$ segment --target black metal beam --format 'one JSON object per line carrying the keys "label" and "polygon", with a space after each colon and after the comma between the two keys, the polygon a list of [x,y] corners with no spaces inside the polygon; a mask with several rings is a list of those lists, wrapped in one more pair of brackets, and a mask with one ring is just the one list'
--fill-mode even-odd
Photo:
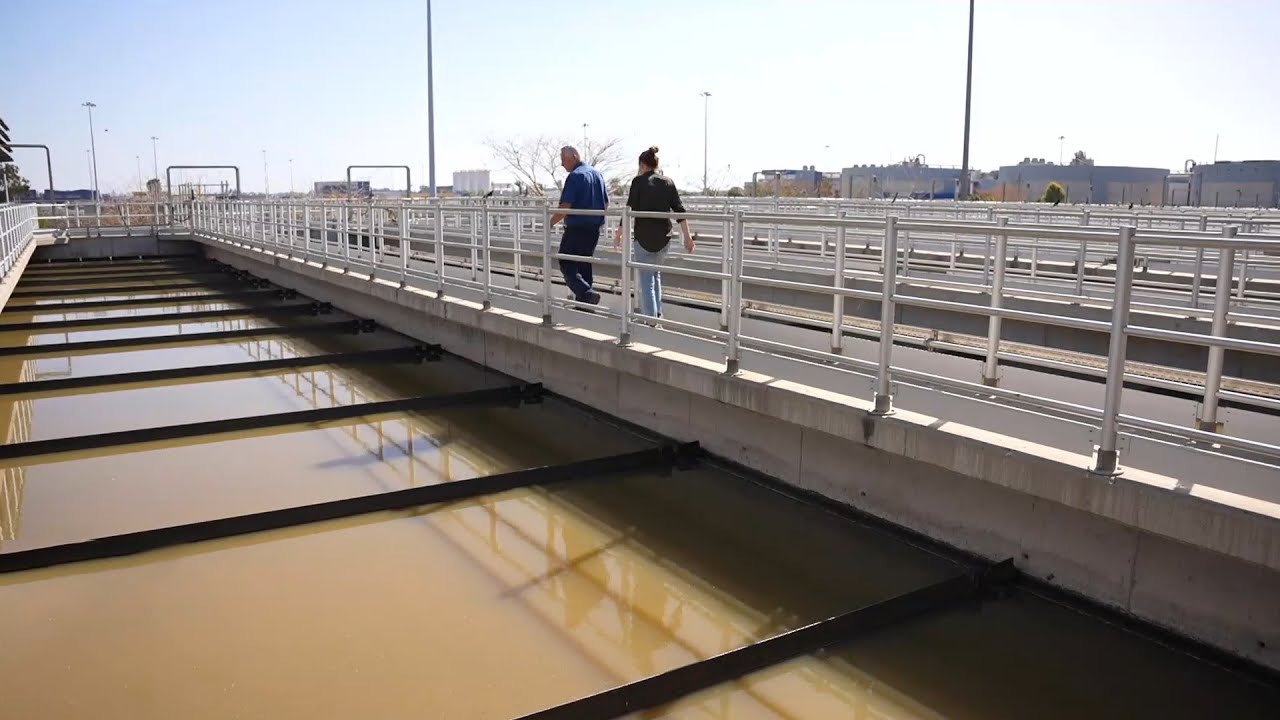
{"label": "black metal beam", "polygon": [[138,315],[107,317],[80,318],[65,320],[41,321],[18,323],[0,323],[0,333],[11,332],[25,332],[33,334],[55,333],[87,328],[120,327],[155,324],[172,324],[224,319],[249,316],[259,316],[265,318],[277,318],[327,314],[333,311],[333,306],[327,303],[312,302],[279,306],[251,307],[205,310],[171,313],[153,313]]}
{"label": "black metal beam", "polygon": [[[72,453],[79,457],[136,450],[140,446],[179,440],[196,440],[200,443],[217,441],[228,436],[267,430],[314,429],[349,423],[354,420],[370,421],[411,412],[437,411],[455,408],[512,405],[541,402],[543,391],[541,384],[522,384],[451,394],[422,396],[349,405],[182,424],[0,445],[0,464],[7,466],[38,464],[51,458]],[[90,452],[103,450],[111,451],[106,453]]]}
{"label": "black metal beam", "polygon": [[1009,560],[981,571],[961,574],[931,585],[728,652],[555,707],[524,716],[519,720],[607,720],[668,704],[695,692],[708,689],[789,660],[848,642],[859,637],[931,612],[957,607],[960,603],[978,598],[993,585],[1011,583],[1018,573]]}
{"label": "black metal beam", "polygon": [[535,485],[545,485],[574,480],[601,479],[623,473],[647,470],[669,472],[673,469],[690,467],[700,454],[696,444],[679,446],[663,446],[641,451],[560,465],[555,465],[302,506],[98,538],[86,541],[10,553],[0,554],[0,574],[135,554],[172,546],[285,528],[372,513],[390,511],[479,497]]}
{"label": "black metal beam", "polygon": [[41,344],[11,347],[0,347],[0,357],[17,356],[56,357],[66,355],[116,351],[132,351],[137,349],[197,344],[207,344],[226,341],[281,335],[294,336],[348,332],[355,333],[371,332],[377,328],[376,323],[363,319],[350,321],[340,321],[294,326],[273,326],[214,332],[176,335],[110,339],[109,340]]}
{"label": "black metal beam", "polygon": [[180,278],[216,276],[228,274],[225,269],[202,267],[189,269],[169,270],[151,273],[118,273],[103,275],[69,275],[55,278],[27,277],[20,279],[17,288],[35,287],[50,287],[110,282],[127,283],[140,282],[154,282],[158,280],[174,280]]}
{"label": "black metal beam", "polygon": [[274,298],[284,300],[297,298],[297,292],[290,289],[266,289],[228,292],[205,293],[194,295],[176,295],[139,299],[129,298],[109,300],[51,304],[6,304],[0,318],[5,314],[49,314],[78,312],[88,310],[169,305],[180,305],[194,303],[260,300]]}
{"label": "black metal beam", "polygon": [[0,384],[0,397],[10,400],[32,397],[43,397],[90,392],[118,391],[141,386],[154,386],[178,381],[185,384],[255,376],[329,365],[349,366],[358,364],[422,362],[439,360],[442,356],[440,345],[426,345],[377,350],[280,358],[267,360],[89,376]]}
{"label": "black metal beam", "polygon": [[10,297],[39,298],[46,298],[80,296],[96,296],[131,293],[146,294],[164,291],[187,290],[204,290],[220,287],[230,287],[242,285],[244,281],[229,280],[224,282],[172,283],[163,284],[118,286],[108,286],[93,288],[80,288],[49,290],[33,290],[27,291],[15,290]]}

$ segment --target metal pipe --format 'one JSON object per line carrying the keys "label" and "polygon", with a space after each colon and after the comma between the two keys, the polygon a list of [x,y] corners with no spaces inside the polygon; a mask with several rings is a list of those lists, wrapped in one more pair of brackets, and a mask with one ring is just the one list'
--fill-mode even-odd
{"label": "metal pipe", "polygon": [[873,415],[887,415],[893,412],[891,381],[891,368],[895,313],[894,296],[896,288],[897,266],[897,216],[887,216],[882,251],[883,278],[881,297],[881,318],[879,347]]}
{"label": "metal pipe", "polygon": [[434,200],[436,207],[434,229],[434,246],[435,268],[437,276],[437,299],[445,298],[445,287],[446,275],[444,245],[444,208],[438,200]]}
{"label": "metal pipe", "polygon": [[552,287],[551,274],[551,226],[550,222],[551,216],[550,206],[544,203],[542,207],[542,317],[543,326],[553,326],[551,291]]}
{"label": "metal pipe", "polygon": [[492,284],[491,265],[491,232],[488,202],[484,200],[481,207],[481,220],[484,226],[482,235],[484,268],[483,283],[482,310],[488,310],[492,308],[492,299],[491,290]]}
{"label": "metal pipe", "polygon": [[[1208,432],[1221,432],[1223,425],[1218,419],[1219,398],[1225,355],[1225,348],[1218,346],[1209,346],[1205,380],[1205,392],[1200,415],[1197,419],[1197,429]],[[1210,334],[1217,337],[1225,337],[1227,333],[1235,259],[1235,251],[1231,249],[1219,250],[1219,259]],[[1223,226],[1222,231],[1224,238],[1233,238],[1239,231],[1236,226]]]}
{"label": "metal pipe", "polygon": [[[833,298],[832,329],[832,342],[831,346],[833,354],[842,354],[844,320],[845,298],[842,294],[836,293]],[[843,289],[845,285],[846,255],[846,244],[847,240],[845,226],[837,227],[835,240],[834,283],[835,287]],[[838,216],[843,217],[846,211],[840,210]]]}
{"label": "metal pipe", "polygon": [[[730,252],[731,242],[730,236],[731,232],[731,221],[727,218],[721,225],[721,272],[727,276],[730,272],[731,256]],[[726,278],[721,281],[720,330],[727,331],[728,327],[730,292],[730,281]],[[729,208],[726,203],[726,214]]]}
{"label": "metal pipe", "polygon": [[630,220],[630,208],[624,204],[622,209],[621,228],[622,238],[620,252],[620,279],[621,305],[619,345],[626,346],[631,345],[631,337],[632,283],[630,262],[632,230]]}
{"label": "metal pipe", "polygon": [[972,92],[974,20],[975,8],[974,0],[970,0],[969,7],[968,38],[965,101],[964,131],[960,185],[960,197],[956,199],[963,201],[968,199],[970,194],[969,163],[970,145],[970,125]]}
{"label": "metal pipe", "polygon": [[427,84],[428,106],[428,135],[429,193],[431,198],[437,198],[435,154],[434,115],[433,51],[433,40],[432,23],[431,0],[427,0]]}
{"label": "metal pipe", "polygon": [[1129,225],[1119,228],[1115,284],[1108,355],[1104,406],[1098,447],[1092,473],[1114,477],[1121,472],[1118,461],[1118,431],[1124,381],[1124,375],[1127,347],[1127,328],[1129,317],[1135,250],[1133,238],[1135,228]]}
{"label": "metal pipe", "polygon": [[[999,314],[992,314],[989,318],[987,349],[982,379],[983,384],[994,387],[999,384],[998,367],[998,356],[1003,317]],[[995,311],[1003,308],[1003,287],[1007,269],[1006,257],[1008,237],[1002,233],[996,238],[996,256],[999,260],[995,265],[994,275],[990,297],[990,307]],[[1008,218],[1002,217],[998,222],[1002,226],[1008,223]]]}
{"label": "metal pipe", "polygon": [[726,374],[735,375],[740,371],[740,341],[742,310],[741,306],[742,292],[742,273],[745,250],[745,243],[743,219],[744,212],[739,209],[734,211],[732,237],[727,239],[731,246],[730,291],[731,295],[728,319],[728,337],[726,345]]}
{"label": "metal pipe", "polygon": [[410,211],[407,203],[401,203],[399,217],[399,246],[401,278],[400,287],[403,288],[407,286],[407,275],[409,267],[409,259],[411,251],[411,242],[409,228],[411,224],[409,215]]}

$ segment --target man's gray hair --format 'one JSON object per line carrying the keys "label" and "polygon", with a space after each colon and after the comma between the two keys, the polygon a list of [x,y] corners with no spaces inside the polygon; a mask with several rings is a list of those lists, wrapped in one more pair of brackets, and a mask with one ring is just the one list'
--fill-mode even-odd
{"label": "man's gray hair", "polygon": [[574,158],[579,159],[581,158],[579,151],[574,147],[570,145],[565,145],[560,150],[561,155],[567,155]]}

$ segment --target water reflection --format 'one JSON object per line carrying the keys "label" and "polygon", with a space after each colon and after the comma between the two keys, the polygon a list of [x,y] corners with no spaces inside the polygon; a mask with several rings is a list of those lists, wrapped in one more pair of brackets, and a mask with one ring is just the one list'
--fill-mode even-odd
{"label": "water reflection", "polygon": [[[22,467],[4,467],[0,478],[0,551],[4,546],[5,542],[15,540],[19,534],[23,499],[26,482],[26,469]],[[32,401],[26,400],[0,399],[0,420],[4,425],[0,432],[5,438],[5,444],[29,441],[32,435]],[[0,359],[0,382],[31,382],[34,378],[31,364],[11,359]]]}

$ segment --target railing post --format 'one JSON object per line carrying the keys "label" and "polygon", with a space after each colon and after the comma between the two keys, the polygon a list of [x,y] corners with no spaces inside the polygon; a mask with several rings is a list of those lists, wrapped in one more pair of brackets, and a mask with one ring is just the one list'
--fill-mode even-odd
{"label": "railing post", "polygon": [[[722,222],[721,272],[725,276],[721,281],[720,330],[727,331],[728,327],[728,319],[730,311],[730,281],[728,277],[731,270],[731,256],[730,252],[731,242],[730,237],[732,225],[731,221],[727,218]],[[728,205],[726,201],[725,213],[728,214]]]}
{"label": "railing post", "polygon": [[303,253],[304,259],[309,259],[311,240],[310,231],[311,233],[311,207],[308,203],[303,205]]}
{"label": "railing post", "polygon": [[437,276],[437,299],[445,298],[445,280],[446,276],[444,239],[445,235],[444,217],[445,218],[443,205],[437,198],[436,202],[434,230],[434,243],[435,265]]}
{"label": "railing post", "polygon": [[400,267],[400,288],[407,287],[407,274],[409,263],[411,241],[409,229],[410,225],[409,206],[405,203],[401,203],[399,217],[399,245]]}
{"label": "railing post", "polygon": [[344,265],[342,270],[343,274],[349,273],[350,267],[350,246],[351,242],[350,223],[350,206],[345,204],[340,207],[341,227],[341,238],[342,256]]}
{"label": "railing post", "polygon": [[[983,285],[990,285],[991,279],[991,266],[993,249],[992,245],[993,239],[992,235],[986,235],[984,262],[983,260]],[[991,223],[995,221],[995,212],[993,208],[987,208],[987,222]]]}
{"label": "railing post", "polygon": [[551,275],[552,269],[551,230],[550,221],[551,217],[550,206],[544,202],[542,209],[542,322],[544,326],[550,326],[554,324],[552,316],[552,301],[551,297],[552,285]]}
{"label": "railing post", "polygon": [[891,380],[891,368],[894,328],[895,324],[895,306],[893,297],[896,290],[897,266],[897,217],[888,215],[885,220],[885,233],[882,245],[882,258],[883,276],[881,306],[881,321],[878,360],[873,415],[890,415],[893,411]]}
{"label": "railing post", "polygon": [[[1191,307],[1198,309],[1203,277],[1204,247],[1198,247],[1196,250],[1191,292]],[[1206,232],[1208,219],[1207,215],[1201,214],[1199,218],[1199,223],[1198,228],[1200,232]]]}
{"label": "railing post", "polygon": [[[1225,349],[1220,346],[1209,346],[1208,351],[1205,384],[1205,392],[1200,414],[1196,424],[1197,428],[1204,431],[1217,433],[1222,431],[1223,423],[1218,420],[1219,396],[1223,372]],[[1220,249],[1210,334],[1216,337],[1225,337],[1227,333],[1235,259],[1235,251],[1232,247]],[[1223,225],[1222,236],[1228,239],[1234,238],[1238,231],[1237,227]]]}
{"label": "railing post", "polygon": [[[632,301],[631,294],[633,285],[631,276],[632,270],[630,262],[632,229],[631,224],[630,208],[624,204],[622,211],[621,223],[622,235],[620,254],[621,263],[620,272],[621,284],[620,288],[621,296],[621,317],[620,324],[619,345],[626,346],[631,344]],[[607,220],[605,229],[607,233]]]}
{"label": "railing post", "polygon": [[514,288],[518,290],[521,288],[522,264],[522,233],[523,217],[517,208],[513,207],[511,215],[512,248],[513,252],[512,261],[514,272],[513,280]]}
{"label": "railing post", "polygon": [[1112,316],[1110,333],[1103,414],[1093,473],[1114,477],[1121,472],[1118,460],[1119,417],[1123,392],[1127,346],[1127,327],[1129,319],[1135,250],[1133,239],[1135,227],[1127,226],[1119,228]]}
{"label": "railing post", "polygon": [[[1008,241],[1007,231],[1005,231],[1008,221],[1007,216],[997,220],[1002,232],[996,236],[995,264],[990,299],[990,307],[997,312],[1003,307],[1003,287],[1007,270],[1006,256]],[[998,365],[998,356],[1002,324],[1002,316],[993,313],[989,318],[986,356],[982,378],[983,385],[994,387],[999,383]]]}
{"label": "railing post", "polygon": [[843,223],[846,211],[838,210],[836,215],[838,223],[835,236],[834,251],[834,269],[833,282],[836,292],[833,297],[831,352],[838,355],[843,353],[843,336],[845,301],[844,291],[846,279],[846,249],[847,239],[846,228]]}
{"label": "railing post", "polygon": [[484,264],[482,306],[482,310],[488,310],[492,308],[491,271],[491,247],[492,243],[491,230],[491,219],[488,206],[488,199],[481,201],[482,205],[480,210],[483,227],[481,238],[483,243],[483,260]]}
{"label": "railing post", "polygon": [[381,208],[376,207],[371,201],[369,212],[369,251],[370,261],[369,280],[374,281],[376,277],[377,268],[381,255],[381,241],[379,236],[378,221]]}
{"label": "railing post", "polygon": [[[1075,294],[1079,297],[1084,295],[1084,287],[1085,269],[1087,264],[1088,248],[1088,242],[1082,239],[1079,251],[1077,261],[1075,289]],[[1090,224],[1090,211],[1084,210],[1081,217],[1081,226],[1087,226]]]}
{"label": "railing post", "polygon": [[742,310],[742,277],[745,246],[743,212],[740,208],[734,211],[733,227],[731,237],[726,240],[730,243],[730,254],[731,260],[729,289],[730,293],[729,305],[726,352],[726,374],[735,375],[740,371],[740,341]]}
{"label": "railing post", "polygon": [[472,281],[478,280],[478,270],[479,258],[477,248],[479,241],[479,232],[478,225],[479,219],[475,210],[471,209],[467,214],[469,230],[470,272]]}

